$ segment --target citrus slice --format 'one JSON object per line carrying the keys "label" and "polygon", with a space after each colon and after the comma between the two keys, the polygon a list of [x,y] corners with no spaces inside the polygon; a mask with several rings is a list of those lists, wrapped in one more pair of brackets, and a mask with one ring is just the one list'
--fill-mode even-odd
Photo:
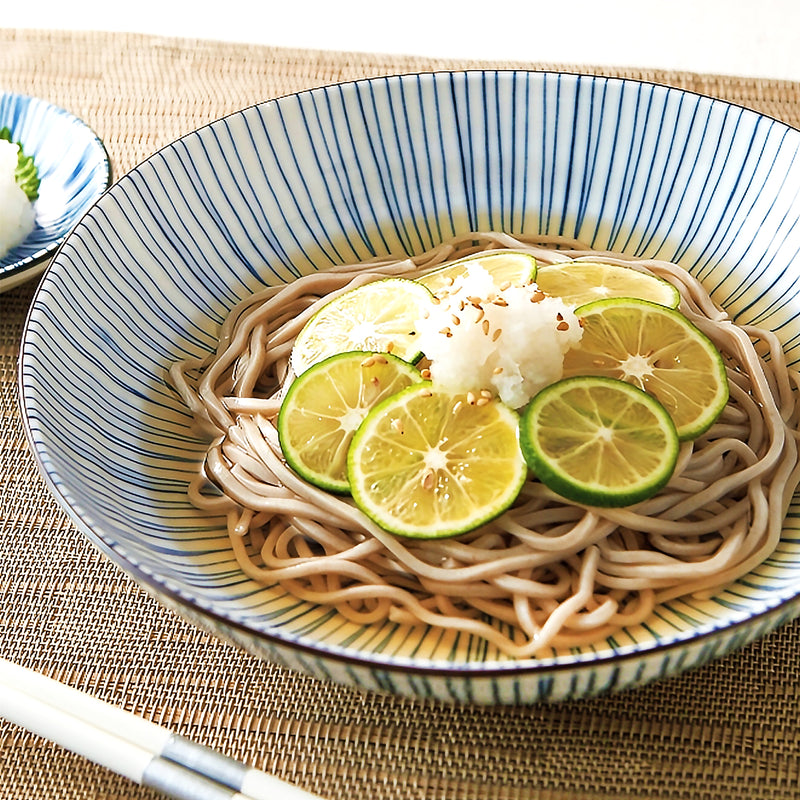
{"label": "citrus slice", "polygon": [[605,507],[632,505],[652,496],[668,482],[673,473],[679,450],[679,440],[671,417],[659,402],[637,387],[616,379],[592,376],[579,376],[558,381],[538,392],[526,408],[520,423],[520,444],[526,460],[538,479],[554,491],[571,501]]}
{"label": "citrus slice", "polygon": [[386,278],[369,283],[342,293],[321,308],[306,324],[296,338],[291,355],[291,364],[296,375],[300,375],[313,364],[333,354],[354,351],[390,351],[405,361],[413,362],[421,355],[416,344],[415,320],[421,318],[430,306],[432,296],[428,289],[415,281],[402,278]]}
{"label": "citrus slice", "polygon": [[647,301],[628,298],[611,298],[592,302],[575,310],[584,327],[580,343],[567,352],[564,359],[563,376],[600,375],[621,379],[638,386],[659,400],[671,415],[681,440],[695,439],[712,425],[727,403],[729,392],[725,367],[721,356],[711,340],[678,311]]}
{"label": "citrus slice", "polygon": [[308,482],[330,491],[345,493],[349,490],[346,464],[347,452],[354,432],[372,407],[385,398],[420,380],[419,371],[410,364],[390,354],[361,352],[350,352],[332,356],[312,366],[292,382],[282,402],[277,424],[280,445],[287,463]]}
{"label": "citrus slice", "polygon": [[456,279],[466,274],[469,264],[477,262],[491,275],[495,284],[499,287],[506,285],[527,285],[535,279],[537,271],[537,262],[532,255],[522,252],[501,250],[475,253],[452,262],[417,279],[434,294],[447,290]]}
{"label": "citrus slice", "polygon": [[557,264],[540,266],[536,276],[537,285],[543,291],[576,306],[607,297],[632,297],[651,301],[672,308],[677,308],[681,299],[678,289],[666,280],[630,267],[592,262],[571,261]]}
{"label": "citrus slice", "polygon": [[527,468],[517,441],[518,414],[495,399],[476,400],[471,396],[437,391],[426,381],[412,386],[383,401],[368,414],[354,436],[348,456],[348,472],[353,498],[358,506],[383,529],[399,535],[417,538],[436,538],[452,536],[474,529],[505,511],[516,498],[527,475]]}

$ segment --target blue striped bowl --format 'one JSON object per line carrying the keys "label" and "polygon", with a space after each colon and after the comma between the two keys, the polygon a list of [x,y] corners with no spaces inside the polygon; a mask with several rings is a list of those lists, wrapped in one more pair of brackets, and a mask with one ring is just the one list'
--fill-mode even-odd
{"label": "blue striped bowl", "polygon": [[5,291],[38,275],[45,269],[46,262],[76,223],[107,188],[111,179],[110,165],[104,146],[95,134],[80,120],[65,110],[38,98],[0,91],[0,128],[7,127],[11,130],[12,140],[21,142],[26,154],[33,157],[41,180],[39,197],[35,204],[35,228],[25,240],[0,258],[0,291]]}
{"label": "blue striped bowl", "polygon": [[800,529],[794,504],[778,551],[752,574],[713,597],[680,599],[659,608],[651,620],[597,645],[539,660],[511,661],[452,631],[411,631],[391,623],[359,627],[322,608],[255,584],[238,572],[220,520],[197,512],[186,502],[186,487],[205,451],[191,432],[189,414],[165,382],[165,369],[178,358],[203,356],[214,347],[216,331],[231,306],[258,288],[291,280],[302,273],[387,252],[419,252],[456,233],[479,229],[566,234],[612,250],[678,261],[697,274],[733,315],[778,330],[792,361],[800,357],[800,301],[796,265],[800,246],[800,132],[749,110],[664,86],[598,77],[513,71],[474,71],[383,78],[320,88],[248,108],[183,137],[120,179],[82,219],[57,254],[34,299],[22,345],[21,394],[30,443],[49,486],[80,529],[115,562],[167,605],[197,624],[265,658],[325,679],[411,696],[503,704],[575,698],[634,686],[702,664],[762,635],[800,612]]}

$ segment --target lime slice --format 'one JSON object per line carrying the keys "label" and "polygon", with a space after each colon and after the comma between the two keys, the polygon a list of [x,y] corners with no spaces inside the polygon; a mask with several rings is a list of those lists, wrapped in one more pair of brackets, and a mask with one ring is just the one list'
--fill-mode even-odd
{"label": "lime slice", "polygon": [[713,424],[727,403],[729,393],[726,372],[721,355],[709,338],[678,311],[647,301],[628,298],[611,298],[592,302],[575,310],[582,322],[583,332],[580,342],[565,354],[563,376],[588,375],[602,375],[627,381],[640,387],[660,401],[671,415],[681,440],[695,439]]}
{"label": "lime slice", "polygon": [[606,507],[630,505],[652,496],[668,482],[673,473],[679,450],[679,441],[675,427],[668,413],[658,401],[640,389],[626,382],[604,377],[581,376],[561,380],[542,389],[524,410],[520,425],[520,444],[526,460],[538,479],[554,491],[571,501]]}
{"label": "lime slice", "polygon": [[306,324],[296,338],[291,357],[292,368],[297,376],[314,364],[333,354],[354,351],[389,351],[406,361],[413,362],[421,355],[416,343],[415,323],[430,307],[432,294],[416,281],[400,278],[388,278],[375,281],[342,293],[321,308]]}
{"label": "lime slice", "polygon": [[535,279],[537,271],[537,262],[531,254],[514,251],[488,251],[473,254],[452,262],[417,279],[434,294],[447,290],[456,279],[466,274],[468,265],[476,262],[488,272],[498,288],[507,284],[514,285],[527,285]]}
{"label": "lime slice", "polygon": [[548,294],[560,297],[565,302],[576,306],[607,297],[632,297],[651,301],[672,308],[677,308],[681,299],[678,289],[667,281],[630,267],[592,262],[571,261],[557,264],[541,266],[536,274],[536,282],[540,289]]}
{"label": "lime slice", "polygon": [[518,414],[497,400],[434,391],[429,382],[421,382],[383,401],[370,412],[355,434],[348,456],[348,472],[353,498],[358,506],[383,529],[399,535],[418,538],[448,537],[474,529],[505,511],[516,498],[527,475],[527,468],[517,442]]}
{"label": "lime slice", "polygon": [[353,434],[370,409],[385,398],[420,380],[419,372],[415,367],[390,354],[376,354],[364,352],[350,352],[332,356],[314,365],[293,381],[281,405],[277,425],[280,444],[288,465],[308,482],[330,491],[345,493],[349,490],[346,462],[347,453]]}

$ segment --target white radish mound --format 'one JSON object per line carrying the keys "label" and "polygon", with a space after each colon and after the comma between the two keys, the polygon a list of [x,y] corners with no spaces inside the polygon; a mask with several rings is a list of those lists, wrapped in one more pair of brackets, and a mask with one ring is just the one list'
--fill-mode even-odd
{"label": "white radish mound", "polygon": [[562,374],[564,353],[580,341],[582,329],[571,307],[558,298],[543,294],[535,284],[498,288],[487,271],[479,265],[470,265],[466,275],[457,279],[447,292],[440,293],[440,301],[426,318],[416,321],[420,349],[430,361],[431,379],[438,388],[457,394],[472,391],[488,390],[513,409],[520,409],[543,387],[558,380]]}
{"label": "white radish mound", "polygon": [[0,256],[4,255],[27,238],[34,227],[35,215],[33,207],[26,194],[16,183],[14,175],[18,160],[18,146],[14,143],[0,139]]}

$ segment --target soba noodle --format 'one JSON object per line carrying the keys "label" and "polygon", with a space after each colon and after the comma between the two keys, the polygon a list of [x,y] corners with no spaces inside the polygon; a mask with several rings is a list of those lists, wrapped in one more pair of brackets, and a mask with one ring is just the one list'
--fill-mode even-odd
{"label": "soba noodle", "polygon": [[[365,625],[387,619],[400,624],[447,627],[483,639],[511,658],[537,657],[558,648],[591,644],[646,619],[658,603],[689,593],[709,593],[751,571],[776,549],[789,503],[800,478],[798,463],[798,373],[788,367],[778,338],[768,330],[733,323],[695,278],[674,264],[592,251],[577,241],[489,234],[466,234],[415,258],[383,259],[336,268],[261,291],[234,309],[220,331],[218,351],[205,360],[176,363],[169,375],[195,417],[213,437],[202,470],[188,492],[193,505],[227,515],[231,545],[244,574],[266,585],[279,584],[296,598],[333,607],[346,619]],[[531,478],[510,510],[484,527],[452,539],[414,540],[394,536],[377,527],[346,498],[329,494],[302,481],[284,462],[275,427],[294,337],[322,304],[349,288],[389,275],[416,277],[464,254],[495,248],[525,249],[542,265],[578,258],[622,264],[660,276],[679,288],[682,312],[713,340],[725,360],[730,387],[730,401],[715,425],[697,441],[684,443],[673,478],[657,495],[633,507],[601,509],[570,504]]]}

